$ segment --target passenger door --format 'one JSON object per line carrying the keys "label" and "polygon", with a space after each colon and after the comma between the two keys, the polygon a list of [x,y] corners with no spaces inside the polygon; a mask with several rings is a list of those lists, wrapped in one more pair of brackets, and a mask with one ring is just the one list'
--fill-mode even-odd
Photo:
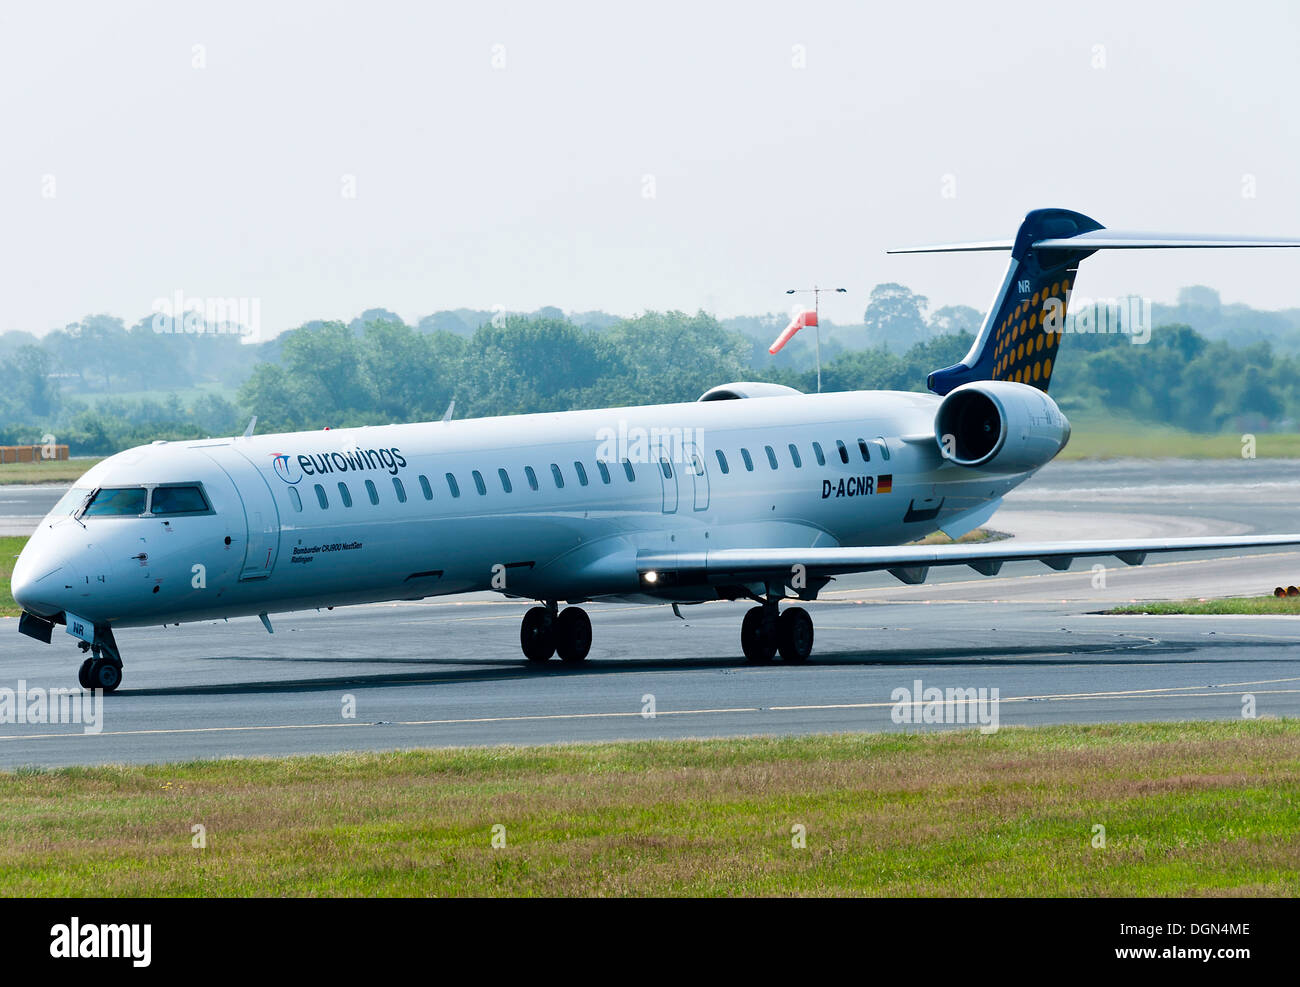
{"label": "passenger door", "polygon": [[232,445],[206,447],[202,449],[232,480],[241,500],[245,517],[246,545],[244,558],[239,577],[241,581],[263,579],[271,574],[278,554],[280,527],[278,509],[269,486],[262,474],[246,456]]}

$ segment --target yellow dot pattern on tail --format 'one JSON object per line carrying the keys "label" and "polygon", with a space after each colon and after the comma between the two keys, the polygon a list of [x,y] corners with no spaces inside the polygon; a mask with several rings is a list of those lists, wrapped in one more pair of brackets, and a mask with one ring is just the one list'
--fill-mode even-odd
{"label": "yellow dot pattern on tail", "polygon": [[1045,286],[1011,310],[996,328],[994,336],[994,363],[991,378],[1029,384],[1047,392],[1065,320],[1071,280],[1067,277]]}

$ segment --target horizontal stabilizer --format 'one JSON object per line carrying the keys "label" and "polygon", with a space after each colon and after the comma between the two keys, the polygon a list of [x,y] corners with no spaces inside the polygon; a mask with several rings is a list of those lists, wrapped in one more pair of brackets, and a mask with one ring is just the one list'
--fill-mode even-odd
{"label": "horizontal stabilizer", "polygon": [[1061,238],[1050,238],[1033,241],[1032,246],[1039,249],[1146,249],[1169,248],[1259,248],[1300,246],[1300,239],[1288,238],[1270,238],[1209,234],[1169,234],[1103,229]]}
{"label": "horizontal stabilizer", "polygon": [[[1066,249],[1084,251],[1104,249],[1253,248],[1300,247],[1300,238],[1272,238],[1211,234],[1172,234],[1106,229],[1100,229],[1067,237],[1055,237],[1033,240],[1028,245],[1035,249]],[[887,254],[1001,251],[1013,250],[1014,240],[982,241],[887,249]]]}
{"label": "horizontal stabilizer", "polygon": [[995,251],[1011,250],[1014,244],[1013,240],[998,240],[923,246],[887,249],[885,253],[894,254]]}

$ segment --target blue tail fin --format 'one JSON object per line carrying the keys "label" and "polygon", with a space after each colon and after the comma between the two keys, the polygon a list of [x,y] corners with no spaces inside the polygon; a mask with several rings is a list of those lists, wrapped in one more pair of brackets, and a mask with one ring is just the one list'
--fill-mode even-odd
{"label": "blue tail fin", "polygon": [[[1033,243],[1050,238],[1066,238],[1104,228],[1086,215],[1062,209],[1041,209],[1030,212],[1023,221],[1011,246],[1011,259],[1004,281],[969,354],[957,365],[932,372],[926,382],[930,390],[942,395],[971,380],[1009,380],[1026,383],[1047,392],[1058,349],[1065,313],[1079,262],[1093,252],[1087,249],[1034,248]],[[1040,322],[1046,309],[1054,313],[1056,331],[1043,331]]]}
{"label": "blue tail fin", "polygon": [[1011,250],[1011,260],[1004,281],[969,353],[960,364],[930,373],[926,385],[941,396],[967,382],[982,380],[1012,380],[1047,391],[1065,323],[1066,310],[1079,263],[1098,249],[1227,248],[1300,247],[1300,240],[1212,234],[1166,234],[1106,229],[1087,216],[1066,209],[1044,209],[1028,212],[1013,241],[986,241],[894,250],[889,253],[909,253]]}

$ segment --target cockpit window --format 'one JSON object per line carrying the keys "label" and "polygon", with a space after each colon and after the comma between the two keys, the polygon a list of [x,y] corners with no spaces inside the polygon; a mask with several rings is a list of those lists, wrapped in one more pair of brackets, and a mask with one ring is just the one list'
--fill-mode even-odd
{"label": "cockpit window", "polygon": [[170,515],[190,513],[206,513],[209,508],[201,488],[192,484],[184,486],[160,486],[154,489],[152,497],[151,512],[155,515]]}
{"label": "cockpit window", "polygon": [[91,492],[91,487],[73,487],[63,496],[50,513],[51,517],[70,515],[78,510]]}
{"label": "cockpit window", "polygon": [[102,488],[95,493],[94,497],[86,508],[83,516],[131,516],[140,515],[145,512],[146,492],[143,487],[127,487],[125,488]]}

